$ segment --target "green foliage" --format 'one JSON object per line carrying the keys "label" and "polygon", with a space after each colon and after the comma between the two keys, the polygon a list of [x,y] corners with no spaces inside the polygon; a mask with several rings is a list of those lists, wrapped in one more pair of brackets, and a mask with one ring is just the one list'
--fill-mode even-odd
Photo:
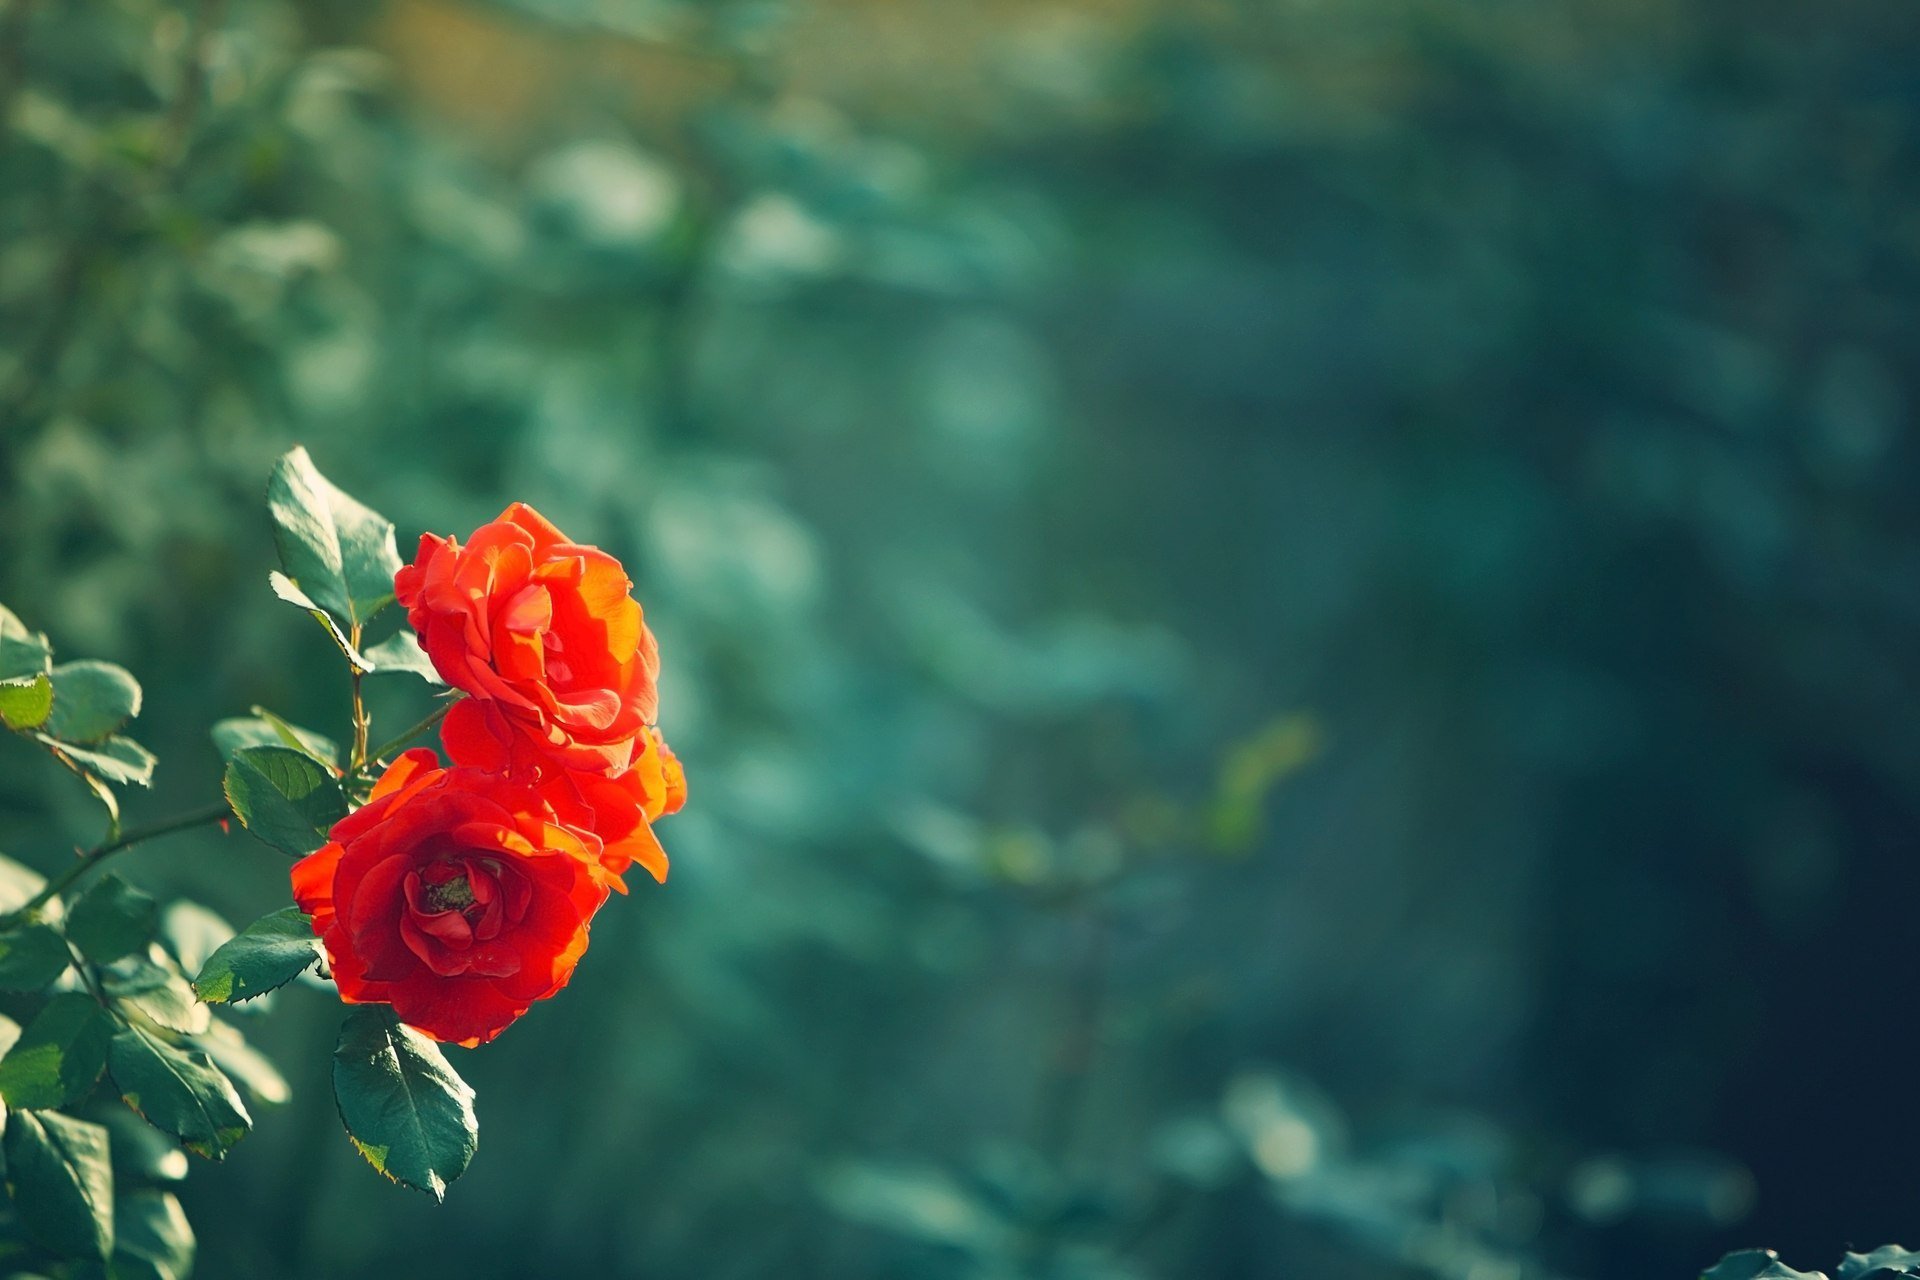
{"label": "green foliage", "polygon": [[307,752],[282,746],[260,746],[235,749],[226,769],[224,790],[234,812],[250,832],[289,855],[302,856],[325,844],[327,830],[347,813],[346,798],[337,781]]}
{"label": "green foliage", "polygon": [[188,1151],[219,1161],[251,1130],[252,1121],[230,1081],[203,1052],[178,1048],[137,1027],[128,1027],[112,1037],[107,1067],[123,1100],[156,1127],[178,1138]]}
{"label": "green foliage", "polygon": [[145,948],[155,935],[159,917],[159,904],[149,895],[137,889],[116,874],[109,873],[98,878],[72,905],[65,924],[66,937],[96,964],[108,964]]}
{"label": "green foliage", "polygon": [[399,1022],[387,1006],[364,1006],[352,1011],[343,1023],[333,1065],[333,1087],[340,1115],[355,1146],[375,1169],[395,1181],[442,1199],[449,1184],[464,1172],[478,1147],[477,1123],[472,1107],[474,1091],[457,1075],[435,1042]]}
{"label": "green foliage", "polygon": [[296,907],[286,907],[260,918],[213,953],[193,983],[200,1000],[215,1003],[244,1001],[277,989],[317,964],[321,954],[310,920]]}
{"label": "green foliage", "polygon": [[0,1098],[13,1110],[63,1107],[80,1099],[91,1089],[105,1067],[114,1027],[104,1011],[88,995],[69,993],[54,996],[30,1022],[0,1062]]}
{"label": "green foliage", "polygon": [[57,1112],[25,1112],[9,1116],[4,1137],[8,1189],[28,1235],[59,1254],[104,1259],[112,1252],[114,1241],[114,1188],[106,1129]]}

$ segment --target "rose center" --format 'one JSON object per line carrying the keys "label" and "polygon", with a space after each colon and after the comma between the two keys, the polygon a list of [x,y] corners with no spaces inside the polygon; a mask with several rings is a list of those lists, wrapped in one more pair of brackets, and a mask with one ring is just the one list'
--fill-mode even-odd
{"label": "rose center", "polygon": [[460,910],[472,905],[475,899],[471,885],[464,873],[441,883],[428,885],[422,895],[432,911]]}

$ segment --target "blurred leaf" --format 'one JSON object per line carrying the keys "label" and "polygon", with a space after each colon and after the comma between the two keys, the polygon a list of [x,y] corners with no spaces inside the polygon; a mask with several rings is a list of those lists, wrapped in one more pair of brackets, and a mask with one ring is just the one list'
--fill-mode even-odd
{"label": "blurred leaf", "polygon": [[[44,734],[35,734],[36,738],[72,760],[79,766],[107,782],[129,785],[149,786],[157,762],[155,757],[136,741],[115,735],[96,745],[81,746],[63,741]],[[102,799],[117,816],[117,806],[109,795]]]}
{"label": "blurred leaf", "polygon": [[319,946],[310,919],[296,907],[290,906],[260,918],[213,953],[193,984],[198,998],[211,1003],[243,1001],[280,987],[314,965],[319,958]]}
{"label": "blurred leaf", "polygon": [[347,813],[346,799],[337,781],[307,754],[287,747],[262,746],[237,749],[230,759],[225,777],[225,793],[237,816],[251,833],[289,854],[302,857],[325,844],[327,830]]}
{"label": "blurred leaf", "polygon": [[121,1192],[115,1201],[115,1240],[107,1280],[187,1280],[192,1272],[196,1249],[195,1235],[177,1199],[170,1192],[149,1188]]}
{"label": "blurred leaf", "polygon": [[56,995],[26,1027],[0,1064],[0,1097],[13,1110],[61,1107],[84,1095],[98,1079],[106,1063],[107,1047],[113,1032],[111,1020],[91,997],[76,992]]}
{"label": "blurred leaf", "polygon": [[66,970],[70,962],[70,954],[65,942],[57,930],[44,923],[28,922],[0,933],[0,988],[25,991],[36,990],[51,982]]}
{"label": "blurred leaf", "polygon": [[247,1134],[253,1124],[230,1081],[204,1053],[176,1048],[137,1028],[129,1028],[112,1037],[107,1067],[122,1098],[151,1124],[179,1138],[188,1151],[218,1161]]}
{"label": "blurred leaf", "polygon": [[151,896],[133,887],[115,873],[107,873],[95,881],[71,907],[66,924],[66,935],[90,960],[107,965],[145,946],[154,937],[158,919],[158,904]]}
{"label": "blurred leaf", "polygon": [[103,972],[103,988],[106,993],[161,1026],[173,1031],[191,1035],[205,1032],[211,1021],[211,1013],[205,1005],[197,1001],[186,977],[174,968],[170,957],[157,945],[149,948],[147,957],[122,959]]}
{"label": "blurred leaf", "polygon": [[53,707],[53,686],[50,678],[42,673],[25,678],[0,681],[0,722],[10,729],[20,731],[39,728],[47,719]]}
{"label": "blurred leaf", "polygon": [[[40,874],[12,859],[0,855],[0,911],[10,912],[17,910],[38,895],[45,886],[45,879]],[[48,903],[48,908],[54,907],[56,903]]]}
{"label": "blurred leaf", "polygon": [[114,1192],[107,1131],[101,1127],[52,1111],[19,1113],[8,1117],[4,1141],[8,1186],[27,1232],[46,1247],[64,1256],[105,1259],[112,1250],[114,1239]]}
{"label": "blurred leaf", "polygon": [[52,711],[46,722],[46,732],[66,743],[93,744],[108,738],[139,713],[142,697],[140,686],[129,672],[113,664],[88,659],[54,666],[50,674],[54,697]]}
{"label": "blurred leaf", "polygon": [[198,972],[212,953],[236,934],[234,928],[215,912],[195,902],[181,899],[169,903],[162,911],[159,928],[161,940],[185,973]]}
{"label": "blurred leaf", "polygon": [[1920,1275],[1920,1252],[1911,1251],[1899,1245],[1885,1245],[1866,1254],[1848,1252],[1838,1267],[1835,1280],[1879,1280],[1901,1275]]}
{"label": "blurred leaf", "polygon": [[103,1098],[83,1117],[102,1125],[109,1131],[112,1162],[119,1178],[140,1181],[180,1181],[188,1175],[190,1164],[186,1154],[175,1140],[148,1123],[125,1105],[117,1096]]}
{"label": "blurred leaf", "polygon": [[258,1100],[273,1106],[283,1104],[291,1098],[291,1088],[279,1071],[267,1058],[249,1044],[240,1030],[216,1018],[196,1040],[220,1068],[246,1088]]}
{"label": "blurred leaf", "polygon": [[408,629],[403,629],[379,644],[366,650],[366,656],[374,665],[375,673],[411,673],[434,685],[444,685],[445,683],[420,645],[416,633]]}
{"label": "blurred leaf", "polygon": [[285,573],[317,606],[352,625],[363,625],[393,598],[393,575],[401,567],[392,524],[336,488],[317,471],[305,449],[296,447],[278,462],[269,483],[268,500],[275,527],[275,539]]}
{"label": "blurred leaf", "polygon": [[945,1172],[933,1169],[855,1163],[834,1168],[824,1179],[820,1190],[830,1206],[842,1216],[910,1238],[985,1252],[995,1252],[1009,1233],[1009,1225],[978,1198]]}
{"label": "blurred leaf", "polygon": [[1288,715],[1272,722],[1253,736],[1235,745],[1226,757],[1221,770],[1209,818],[1209,834],[1214,847],[1233,852],[1245,851],[1258,839],[1262,826],[1262,810],[1271,788],[1311,761],[1320,751],[1320,732],[1316,721],[1305,715]]}
{"label": "blurred leaf", "polygon": [[338,1109],[355,1146],[374,1168],[391,1179],[443,1199],[447,1185],[464,1172],[477,1147],[477,1123],[472,1107],[474,1092],[454,1071],[435,1042],[400,1022],[388,1005],[368,1005],[354,1009],[345,1019],[334,1057],[333,1080]]}
{"label": "blurred leaf", "polygon": [[339,747],[333,740],[315,732],[294,726],[263,708],[254,707],[254,716],[224,719],[215,723],[210,731],[213,742],[223,761],[230,760],[234,752],[242,748],[258,746],[284,746],[299,750],[332,768],[338,768]]}

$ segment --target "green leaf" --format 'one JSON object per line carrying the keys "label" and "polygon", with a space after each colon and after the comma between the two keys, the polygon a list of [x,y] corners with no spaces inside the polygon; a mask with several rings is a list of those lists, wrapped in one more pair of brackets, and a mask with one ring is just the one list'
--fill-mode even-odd
{"label": "green leaf", "polygon": [[291,580],[277,570],[269,573],[269,585],[278,598],[303,608],[326,630],[337,646],[347,658],[353,669],[364,674],[373,669],[373,663],[357,649],[332,615],[318,605]]}
{"label": "green leaf", "polygon": [[263,707],[255,706],[251,717],[231,718],[217,722],[210,731],[216,748],[223,760],[230,760],[235,750],[252,746],[277,745],[298,749],[333,768],[338,768],[339,746],[323,735],[292,725]]}
{"label": "green leaf", "polygon": [[46,1247],[63,1256],[105,1259],[114,1245],[114,1197],[107,1131],[103,1127],[51,1111],[21,1113],[9,1117],[4,1140],[9,1190],[26,1231]]}
{"label": "green leaf", "polygon": [[54,694],[52,682],[46,674],[36,674],[29,677],[0,681],[0,723],[13,730],[22,731],[38,728],[44,723],[52,710]]}
{"label": "green leaf", "polygon": [[275,527],[275,539],[285,573],[321,608],[351,624],[364,624],[393,598],[393,576],[401,566],[392,523],[339,490],[318,472],[304,448],[295,448],[279,461],[269,482],[268,500]]}
{"label": "green leaf", "polygon": [[94,962],[106,965],[143,948],[155,935],[159,907],[154,899],[111,872],[96,880],[70,908],[66,925],[66,937]]}
{"label": "green leaf", "polygon": [[365,650],[365,655],[373,664],[374,673],[381,674],[398,672],[414,674],[434,685],[445,685],[444,681],[420,645],[417,635],[411,629],[403,629],[384,641]]}
{"label": "green leaf", "polygon": [[1827,1280],[1823,1272],[1804,1272],[1793,1269],[1778,1261],[1778,1255],[1772,1250],[1747,1250],[1726,1255],[1717,1265],[1702,1274],[1701,1280]]}
{"label": "green leaf", "polygon": [[61,1107],[84,1095],[98,1079],[105,1063],[113,1023],[89,995],[68,993],[55,996],[28,1025],[0,1063],[0,1098],[13,1110]]}
{"label": "green leaf", "polygon": [[0,933],[0,988],[22,991],[38,990],[50,983],[69,967],[70,956],[65,942],[57,931],[45,923],[30,921]]}
{"label": "green leaf", "polygon": [[52,736],[71,743],[87,744],[105,740],[138,714],[143,696],[139,685],[128,671],[114,664],[91,660],[82,660],[54,666],[49,676],[53,687],[53,705],[45,730]]}
{"label": "green leaf", "polygon": [[443,1199],[447,1185],[465,1170],[477,1147],[477,1123],[472,1107],[474,1092],[455,1072],[433,1040],[400,1023],[391,1008],[382,1004],[358,1007],[346,1017],[334,1056],[333,1081],[338,1110],[355,1146],[374,1168],[393,1180]]}
{"label": "green leaf", "polygon": [[286,907],[256,921],[214,952],[193,983],[196,993],[204,1002],[217,1003],[242,1001],[276,989],[313,966],[319,958],[319,945],[310,921],[297,907]]}
{"label": "green leaf", "polygon": [[51,648],[44,634],[30,631],[10,610],[0,605],[0,680],[12,680],[46,673],[50,668]]}
{"label": "green leaf", "polygon": [[93,775],[114,784],[149,786],[157,762],[152,753],[133,740],[119,736],[113,736],[96,745],[82,746],[63,741],[43,733],[35,733],[36,738]]}
{"label": "green leaf", "polygon": [[196,1035],[205,1031],[211,1022],[210,1009],[197,1001],[185,976],[176,970],[162,948],[149,947],[147,958],[130,958],[120,961],[103,972],[103,988],[106,994],[155,1023],[172,1031]]}
{"label": "green leaf", "polygon": [[196,1251],[195,1237],[181,1205],[171,1193],[156,1189],[140,1189],[121,1194],[116,1200],[114,1216],[115,1241],[107,1280],[187,1280],[191,1273]]}
{"label": "green leaf", "polygon": [[169,903],[162,911],[159,928],[162,942],[180,966],[183,973],[197,972],[217,949],[235,936],[235,930],[223,917],[198,903],[183,899]]}
{"label": "green leaf", "polygon": [[215,1019],[206,1032],[195,1038],[197,1042],[225,1073],[245,1087],[254,1098],[269,1105],[281,1105],[291,1098],[290,1086],[274,1065],[249,1044],[237,1028]]}
{"label": "green leaf", "polygon": [[1876,1274],[1893,1276],[1906,1275],[1920,1275],[1920,1252],[1910,1251],[1899,1245],[1886,1245],[1865,1254],[1854,1252],[1846,1253],[1836,1273],[1836,1280],[1872,1280]]}
{"label": "green leaf", "polygon": [[190,1152],[218,1161],[245,1136],[253,1124],[231,1082],[204,1053],[176,1048],[137,1028],[127,1028],[112,1038],[107,1067],[123,1099],[154,1126],[177,1137]]}
{"label": "green leaf", "polygon": [[237,749],[228,764],[224,787],[228,800],[243,824],[257,837],[294,856],[305,856],[325,843],[327,830],[347,813],[346,799],[337,781],[306,753],[285,747],[261,746]]}

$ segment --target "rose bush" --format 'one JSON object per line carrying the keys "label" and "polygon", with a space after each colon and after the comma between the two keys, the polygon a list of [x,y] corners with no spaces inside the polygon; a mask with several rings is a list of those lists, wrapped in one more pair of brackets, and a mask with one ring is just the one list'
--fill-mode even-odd
{"label": "rose bush", "polygon": [[[573,541],[518,503],[467,541],[426,535],[413,565],[400,561],[392,523],[332,486],[297,449],[277,465],[267,492],[281,568],[269,578],[275,594],[312,615],[346,663],[350,747],[261,709],[213,725],[213,743],[225,759],[222,801],[141,827],[121,828],[120,789],[151,784],[156,757],[123,732],[142,705],[133,673],[104,662],[54,662],[51,642],[0,607],[0,725],[53,756],[103,803],[107,834],[50,880],[0,856],[0,1116],[11,1213],[0,1212],[0,1249],[11,1270],[58,1275],[185,1275],[194,1238],[178,1201],[123,1165],[123,1127],[147,1122],[191,1153],[220,1160],[253,1126],[242,1092],[263,1103],[285,1102],[289,1085],[220,1012],[304,978],[349,1004],[333,1058],[334,1105],[355,1146],[380,1173],[440,1198],[478,1149],[474,1096],[435,1042],[482,1045],[567,985],[588,947],[590,924],[635,864],[664,881],[669,863],[651,825],[685,803],[685,775],[655,726],[658,653],[618,560]],[[102,861],[170,833],[230,819],[295,860],[290,875],[292,902],[237,932],[197,905],[161,905],[116,875],[93,876]],[[372,747],[362,679],[390,673],[452,684],[435,710],[390,742]],[[417,626],[368,644],[368,626],[397,598]],[[407,744],[439,723],[450,762]]]}

